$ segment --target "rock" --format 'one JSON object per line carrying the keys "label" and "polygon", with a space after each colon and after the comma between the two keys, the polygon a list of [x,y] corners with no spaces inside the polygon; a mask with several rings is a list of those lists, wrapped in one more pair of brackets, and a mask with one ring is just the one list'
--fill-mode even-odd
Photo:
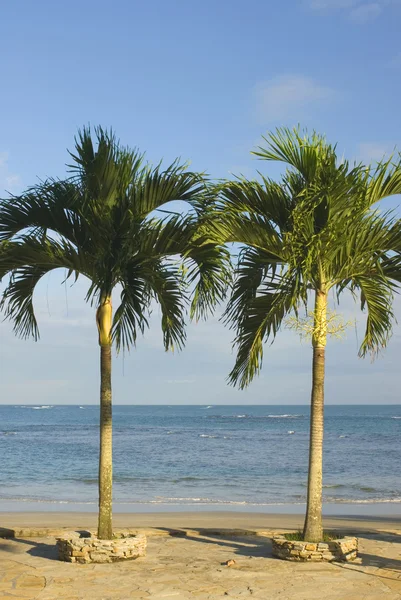
{"label": "rock", "polygon": [[145,556],[147,543],[146,536],[142,534],[128,536],[126,531],[124,538],[118,538],[111,540],[99,540],[93,535],[90,537],[80,538],[76,532],[70,532],[57,539],[57,545],[60,560],[68,562],[91,563],[108,563],[120,560],[131,560],[140,557]]}
{"label": "rock", "polygon": [[226,567],[227,566],[230,567],[235,565],[236,563],[237,562],[233,559],[230,559],[225,562]]}
{"label": "rock", "polygon": [[273,536],[272,545],[273,556],[281,559],[295,561],[313,561],[317,562],[324,561],[328,562],[337,561],[351,561],[355,560],[357,556],[358,542],[357,538],[349,537],[333,540],[327,543],[323,542],[317,543],[287,540],[283,535]]}

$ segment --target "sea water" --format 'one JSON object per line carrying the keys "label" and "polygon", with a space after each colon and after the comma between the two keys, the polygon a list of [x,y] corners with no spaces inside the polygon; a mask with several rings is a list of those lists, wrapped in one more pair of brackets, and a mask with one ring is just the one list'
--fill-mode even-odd
{"label": "sea water", "polygon": [[[127,512],[139,505],[151,507],[168,506],[176,510],[181,506],[261,509],[274,506],[303,504],[306,498],[309,434],[309,406],[127,406],[113,407],[114,501]],[[4,406],[0,407],[0,501],[17,510],[23,510],[28,502],[30,509],[43,510],[44,503],[70,508],[86,505],[96,511],[99,438],[99,407],[94,405],[76,406]],[[336,504],[347,503],[356,504],[401,503],[400,452],[401,406],[326,406],[325,413],[324,469],[324,502]]]}

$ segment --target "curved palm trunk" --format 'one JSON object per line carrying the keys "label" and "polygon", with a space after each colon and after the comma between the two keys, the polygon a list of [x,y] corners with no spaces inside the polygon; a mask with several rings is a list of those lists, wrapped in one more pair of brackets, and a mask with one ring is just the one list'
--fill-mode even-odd
{"label": "curved palm trunk", "polygon": [[99,500],[98,533],[99,539],[112,539],[112,400],[111,377],[111,335],[112,313],[111,297],[102,297],[96,317],[99,333],[101,382],[100,393],[100,443],[99,466]]}
{"label": "curved palm trunk", "polygon": [[313,344],[313,360],[311,406],[310,427],[310,437],[308,483],[307,504],[306,515],[304,527],[304,539],[310,541],[321,541],[323,537],[322,516],[322,487],[323,453],[324,407],[325,350],[327,334],[327,293],[317,289],[315,300]]}

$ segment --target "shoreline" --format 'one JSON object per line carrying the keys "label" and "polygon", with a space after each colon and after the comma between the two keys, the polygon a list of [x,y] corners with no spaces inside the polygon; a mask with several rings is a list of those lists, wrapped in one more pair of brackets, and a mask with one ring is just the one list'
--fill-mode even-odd
{"label": "shoreline", "polygon": [[[306,503],[249,504],[207,503],[178,504],[158,502],[150,503],[120,503],[116,500],[113,504],[113,514],[174,514],[181,513],[190,514],[209,513],[240,514],[304,515],[306,510]],[[0,516],[4,514],[46,513],[71,514],[97,514],[98,508],[97,502],[33,501],[35,500],[0,499]],[[401,502],[357,502],[323,503],[323,515],[327,517],[350,515],[372,517],[390,516],[396,519],[401,519]]]}

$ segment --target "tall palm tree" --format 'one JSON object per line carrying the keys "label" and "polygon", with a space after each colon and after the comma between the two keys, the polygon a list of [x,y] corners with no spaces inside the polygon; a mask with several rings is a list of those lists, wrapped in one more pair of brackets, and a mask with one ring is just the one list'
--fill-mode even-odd
{"label": "tall palm tree", "polygon": [[[142,333],[148,324],[147,316],[152,303],[157,302],[160,306],[165,349],[181,348],[185,341],[185,319],[187,300],[191,301],[191,317],[202,318],[224,294],[226,251],[209,240],[204,220],[205,184],[203,176],[188,170],[177,162],[164,169],[145,164],[143,155],[122,147],[111,133],[97,127],[94,139],[89,129],[85,129],[77,136],[70,177],[64,180],[50,180],[29,189],[23,195],[0,203],[0,238],[3,242],[0,257],[0,277],[11,275],[1,300],[6,316],[13,321],[15,332],[23,337],[33,335],[36,340],[39,334],[33,306],[33,296],[36,285],[45,274],[57,268],[67,269],[67,278],[85,276],[89,282],[86,300],[95,306],[100,350],[100,435],[98,536],[103,539],[112,538],[112,413],[111,358],[113,341],[117,350],[135,345],[138,333]],[[172,201],[188,202],[190,211],[183,215],[166,211],[164,205]],[[120,291],[119,304],[114,314],[112,310],[112,293]]]}
{"label": "tall palm tree", "polygon": [[384,197],[401,193],[401,163],[392,164],[391,160],[378,164],[375,169],[359,166],[351,168],[347,161],[338,161],[335,148],[317,134],[302,136],[299,131],[282,128],[264,138],[266,145],[253,153],[261,159],[286,163],[287,167],[280,184],[262,176],[258,182],[241,179],[221,185],[223,217],[217,226],[220,239],[241,244],[235,282],[225,315],[227,321],[236,332],[235,343],[237,353],[235,365],[228,380],[241,388],[246,387],[261,368],[264,342],[275,338],[287,316],[298,312],[313,297],[312,345],[313,349],[308,488],[304,538],[313,541],[322,539],[322,469],[325,348],[328,331],[327,310],[329,292],[334,289],[338,299],[346,288],[354,295],[360,294],[362,309],[367,308],[366,332],[360,348],[361,357],[368,352],[375,353],[387,343],[391,331],[393,290],[401,275],[401,223],[388,214],[380,215],[373,206]]}

